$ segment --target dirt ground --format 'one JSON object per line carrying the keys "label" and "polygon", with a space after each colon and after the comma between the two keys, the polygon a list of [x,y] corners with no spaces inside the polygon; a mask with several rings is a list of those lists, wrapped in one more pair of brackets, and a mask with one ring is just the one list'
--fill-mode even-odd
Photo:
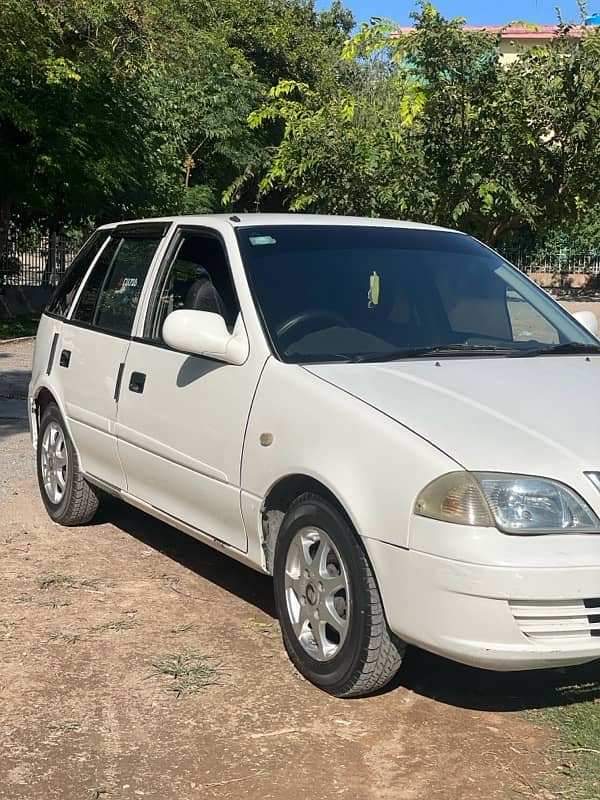
{"label": "dirt ground", "polygon": [[[515,712],[547,702],[548,693],[576,680],[575,672],[510,677],[470,669],[412,650],[399,683],[378,697],[347,702],[328,697],[300,678],[284,654],[274,614],[269,580],[116,500],[107,503],[95,525],[66,530],[48,521],[33,480],[17,483],[4,505],[0,537],[0,701],[1,705],[0,798],[9,800],[148,797],[157,800],[196,798],[349,798],[414,799],[550,797],[560,761],[553,732]],[[169,656],[196,652],[217,670],[216,683],[193,693],[172,691],[177,681],[154,667]]]}
{"label": "dirt ground", "polygon": [[[527,797],[548,800],[563,795],[561,745],[555,732],[522,711],[567,702],[566,686],[590,683],[589,668],[507,675],[478,671],[411,649],[397,681],[379,696],[353,701],[334,700],[307,683],[295,671],[284,652],[274,613],[270,580],[114,499],[106,501],[94,525],[66,530],[50,522],[39,499],[22,411],[7,405],[0,433],[0,800],[126,800],[191,800],[197,798],[316,800],[503,800]],[[173,677],[168,669],[185,662],[212,668],[205,687],[198,687],[199,674]],[[0,373],[13,369],[22,387],[25,368],[6,357]],[[0,403],[11,403],[23,392],[6,392]]]}

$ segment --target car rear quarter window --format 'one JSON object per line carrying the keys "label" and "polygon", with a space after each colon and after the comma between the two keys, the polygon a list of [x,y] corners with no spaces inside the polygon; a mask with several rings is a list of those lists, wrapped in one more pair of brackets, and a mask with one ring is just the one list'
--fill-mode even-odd
{"label": "car rear quarter window", "polygon": [[110,235],[110,230],[103,229],[95,232],[85,243],[75,257],[64,277],[56,289],[47,306],[46,311],[57,316],[66,316],[81,284],[90,266]]}

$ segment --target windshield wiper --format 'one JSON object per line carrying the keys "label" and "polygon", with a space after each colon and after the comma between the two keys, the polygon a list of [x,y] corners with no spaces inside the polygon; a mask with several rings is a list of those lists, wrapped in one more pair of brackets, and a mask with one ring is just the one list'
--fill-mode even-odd
{"label": "windshield wiper", "polygon": [[600,344],[595,344],[576,342],[567,342],[561,344],[551,345],[523,351],[523,355],[531,356],[555,354],[600,354]]}
{"label": "windshield wiper", "polygon": [[498,356],[506,356],[521,355],[523,351],[517,348],[504,346],[478,345],[459,343],[452,344],[405,348],[385,353],[373,353],[361,354],[350,357],[349,360],[355,363],[392,361],[430,355],[448,356],[465,355],[483,356],[487,355]]}

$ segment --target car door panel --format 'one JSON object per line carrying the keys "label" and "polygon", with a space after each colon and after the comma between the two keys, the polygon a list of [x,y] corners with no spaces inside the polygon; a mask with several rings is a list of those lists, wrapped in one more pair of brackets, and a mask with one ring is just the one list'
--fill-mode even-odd
{"label": "car door panel", "polygon": [[[134,340],[128,353],[118,411],[117,430],[119,452],[127,477],[129,493],[195,528],[244,551],[247,543],[240,508],[240,462],[246,425],[261,366],[251,359],[242,366],[231,366],[205,358],[179,353],[165,347]],[[147,375],[143,393],[130,392],[125,386],[132,371],[142,371]]]}
{"label": "car door panel", "polygon": [[[117,487],[125,487],[125,478],[120,462],[115,435],[116,405],[114,394],[119,364],[125,361],[130,340],[101,334],[95,331],[71,325],[64,324],[59,349],[69,349],[71,354],[68,368],[55,366],[55,371],[59,373],[65,399],[65,410],[73,438],[78,450],[82,468],[88,474]],[[95,366],[90,371],[90,362]]]}
{"label": "car door panel", "polygon": [[67,421],[85,474],[118,488],[126,488],[126,480],[119,456],[115,431],[119,380],[129,347],[140,294],[162,237],[155,227],[137,228],[132,232],[122,225],[118,231],[113,231],[94,262],[74,303],[69,319],[64,323],[60,339],[57,343],[58,361],[54,368],[57,383],[62,386]]}

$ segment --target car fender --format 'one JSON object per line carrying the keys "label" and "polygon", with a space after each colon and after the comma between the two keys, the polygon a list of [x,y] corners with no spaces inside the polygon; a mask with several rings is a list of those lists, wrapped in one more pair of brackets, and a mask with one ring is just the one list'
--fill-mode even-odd
{"label": "car fender", "polygon": [[457,468],[456,462],[429,442],[381,412],[299,366],[270,359],[263,372],[250,414],[242,457],[242,507],[249,538],[257,541],[263,536],[262,517],[270,492],[286,475],[305,476],[325,486],[345,511],[359,535],[404,547],[408,547],[409,525],[415,498],[424,486],[439,475]]}

